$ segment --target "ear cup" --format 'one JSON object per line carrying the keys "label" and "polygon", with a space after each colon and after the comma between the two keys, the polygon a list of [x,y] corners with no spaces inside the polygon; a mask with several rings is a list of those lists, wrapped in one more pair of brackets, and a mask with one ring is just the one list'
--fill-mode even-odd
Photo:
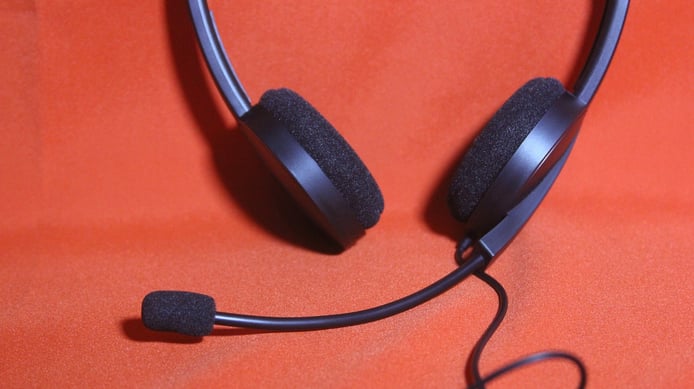
{"label": "ear cup", "polygon": [[277,89],[265,92],[259,101],[258,105],[270,113],[277,120],[285,125],[287,130],[316,162],[347,202],[361,225],[365,228],[373,226],[379,219],[384,207],[384,202],[381,192],[372,175],[358,156],[345,140],[325,118],[313,107],[296,93],[288,89]]}
{"label": "ear cup", "polygon": [[448,202],[453,215],[462,222],[467,221],[476,207],[501,171],[527,136],[555,102],[566,91],[561,83],[553,78],[535,78],[525,84],[511,96],[495,114],[473,142],[456,169],[450,185]]}

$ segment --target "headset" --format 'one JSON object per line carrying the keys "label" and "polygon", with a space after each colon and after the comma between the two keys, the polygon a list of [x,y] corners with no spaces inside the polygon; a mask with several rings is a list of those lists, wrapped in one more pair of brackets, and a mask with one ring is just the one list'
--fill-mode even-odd
{"label": "headset", "polygon": [[[211,333],[215,324],[278,331],[315,330],[355,325],[381,319],[405,311],[442,293],[473,274],[480,276],[519,232],[551,188],[567,159],[577,136],[582,119],[606,72],[617,46],[627,14],[629,0],[607,0],[598,32],[587,60],[570,92],[555,78],[536,78],[527,82],[506,101],[476,137],[456,168],[450,184],[448,203],[453,216],[464,224],[464,232],[454,254],[459,266],[449,274],[420,291],[387,304],[355,312],[307,317],[268,317],[217,312],[212,297],[190,292],[158,291],[147,294],[142,303],[142,319],[145,326],[154,330],[173,331],[193,336],[203,336]],[[190,14],[203,56],[218,89],[241,129],[269,168],[312,221],[343,249],[349,248],[377,222],[384,208],[384,200],[378,185],[365,165],[346,141],[322,115],[294,91],[284,88],[266,91],[255,106],[250,100],[226,53],[211,12],[205,0],[189,0]]]}

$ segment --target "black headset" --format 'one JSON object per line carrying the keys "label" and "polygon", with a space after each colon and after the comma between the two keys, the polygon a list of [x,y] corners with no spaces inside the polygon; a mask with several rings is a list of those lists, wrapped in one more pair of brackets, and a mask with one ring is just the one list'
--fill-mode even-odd
{"label": "black headset", "polygon": [[[256,105],[252,105],[226,54],[212,15],[205,1],[190,0],[189,5],[200,46],[218,88],[234,116],[269,167],[314,222],[344,248],[350,246],[370,227],[377,222],[384,206],[383,197],[373,177],[354,151],[327,120],[299,95],[288,89],[268,90]],[[600,30],[590,55],[573,88],[573,93],[566,91],[558,80],[551,78],[536,78],[523,85],[501,108],[477,137],[457,168],[450,190],[449,203],[454,216],[465,223],[468,238],[477,240],[501,223],[506,215],[530,193],[567,154],[577,134],[583,114],[595,94],[612,58],[625,18],[628,1],[607,1]]]}
{"label": "black headset", "polygon": [[[476,138],[456,168],[449,191],[448,202],[454,216],[465,224],[465,232],[456,251],[457,268],[447,276],[420,291],[396,301],[370,309],[342,314],[294,318],[264,317],[217,312],[213,298],[190,292],[158,291],[146,296],[142,304],[142,320],[148,328],[201,336],[211,333],[214,324],[239,327],[289,331],[332,328],[359,324],[384,318],[416,306],[440,294],[472,274],[480,274],[514,238],[538,206],[554,182],[567,159],[578,133],[582,119],[606,72],[617,45],[626,16],[629,0],[607,0],[597,36],[587,60],[571,91],[567,91],[555,78],[536,78],[527,82],[506,101]],[[328,121],[298,94],[288,89],[270,90],[264,93],[256,105],[252,105],[226,54],[212,15],[205,0],[189,0],[190,13],[204,58],[218,88],[241,128],[268,166],[304,211],[327,236],[345,249],[352,245],[377,222],[384,207],[383,197],[372,175],[354,151]]]}

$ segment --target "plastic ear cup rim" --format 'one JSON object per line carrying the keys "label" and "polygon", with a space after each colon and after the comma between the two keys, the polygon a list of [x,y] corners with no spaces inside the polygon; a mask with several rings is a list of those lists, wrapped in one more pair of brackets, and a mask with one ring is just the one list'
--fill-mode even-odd
{"label": "plastic ear cup rim", "polygon": [[344,197],[354,211],[358,220],[364,228],[368,228],[376,224],[384,207],[383,197],[379,188],[373,177],[365,165],[346,141],[328,121],[312,106],[298,94],[287,88],[266,91],[257,104],[271,114],[273,118],[282,123],[286,129],[314,160]]}
{"label": "plastic ear cup rim", "polygon": [[330,237],[344,249],[350,246],[364,234],[364,229],[347,202],[316,162],[287,130],[283,124],[276,120],[262,107],[254,105],[241,119],[241,128],[271,171],[309,217]]}
{"label": "plastic ear cup rim", "polygon": [[477,206],[496,178],[526,137],[548,111],[554,102],[566,91],[558,80],[550,78],[536,78],[529,81],[516,91],[501,107],[478,135],[459,163],[452,178],[448,198],[449,206],[454,217],[464,222],[468,220]]}
{"label": "plastic ear cup rim", "polygon": [[577,136],[585,109],[587,105],[568,92],[564,92],[553,104],[547,112],[526,137],[496,178],[473,211],[466,223],[467,235],[474,238],[484,234],[497,224],[544,179],[547,175],[568,152]]}

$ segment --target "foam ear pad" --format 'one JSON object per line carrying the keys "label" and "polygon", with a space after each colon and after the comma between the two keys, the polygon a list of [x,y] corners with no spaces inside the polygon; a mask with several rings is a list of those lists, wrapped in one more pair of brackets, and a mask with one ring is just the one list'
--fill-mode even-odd
{"label": "foam ear pad", "polygon": [[316,162],[337,189],[344,197],[361,225],[365,228],[373,226],[379,219],[384,207],[384,201],[380,190],[371,174],[364,164],[345,140],[325,118],[313,107],[296,93],[288,89],[278,89],[265,92],[257,104],[267,111],[277,120],[285,125],[288,131]]}
{"label": "foam ear pad", "polygon": [[452,214],[461,221],[467,220],[501,171],[530,132],[548,111],[553,104],[565,91],[561,83],[553,78],[536,78],[529,81],[513,94],[494,115],[479,135],[475,139],[457,167],[451,182],[448,201]]}

